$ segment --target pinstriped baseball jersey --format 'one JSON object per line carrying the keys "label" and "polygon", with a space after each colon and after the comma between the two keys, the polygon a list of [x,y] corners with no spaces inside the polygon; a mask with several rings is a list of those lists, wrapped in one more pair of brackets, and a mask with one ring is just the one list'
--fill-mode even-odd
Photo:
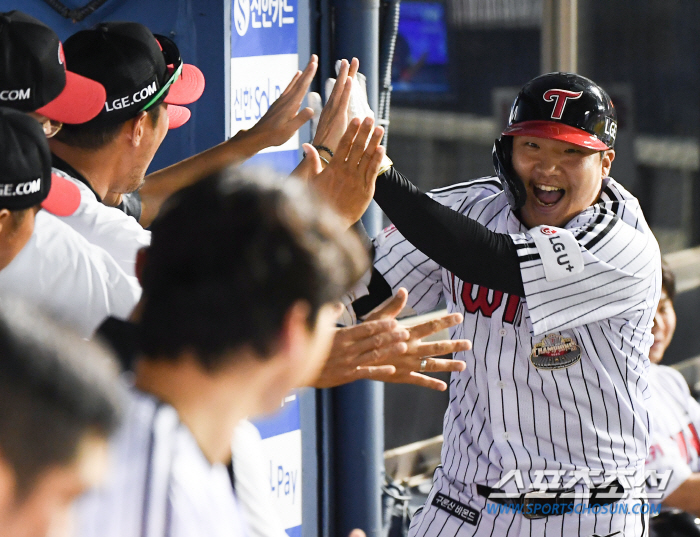
{"label": "pinstriped baseball jersey", "polygon": [[[660,294],[660,256],[658,246],[644,219],[637,200],[612,179],[606,179],[599,202],[580,213],[562,229],[544,226],[528,230],[514,215],[495,177],[432,191],[432,198],[474,219],[494,232],[510,234],[517,247],[525,293],[524,299],[463,282],[418,251],[394,228],[387,228],[376,240],[375,267],[394,290],[404,286],[409,292],[408,305],[420,313],[434,309],[444,297],[449,311],[463,313],[465,322],[451,330],[451,337],[472,340],[474,349],[454,356],[468,364],[464,372],[451,374],[449,406],[445,416],[442,462],[433,492],[444,490],[447,496],[475,483],[493,487],[512,470],[521,470],[525,489],[538,480],[554,483],[543,471],[572,472],[583,467],[602,472],[621,470],[641,472],[647,452],[649,421],[646,409],[648,357],[654,313]],[[513,480],[500,487],[509,492],[518,490]],[[433,533],[419,524],[413,531],[421,535]]]}
{"label": "pinstriped baseball jersey", "polygon": [[[660,477],[666,470],[672,470],[667,486],[662,491],[648,479],[650,501],[659,502],[675,490],[694,472],[700,472],[700,439],[698,435],[700,428],[700,405],[691,395],[685,380],[679,372],[663,365],[651,364],[649,382],[651,397],[649,404],[651,423],[650,449],[646,464],[648,470],[655,470]],[[662,497],[652,497],[653,493],[661,493]]]}
{"label": "pinstriped baseball jersey", "polygon": [[142,392],[131,390],[123,424],[110,443],[110,466],[104,484],[81,497],[75,507],[76,537],[188,537],[198,535],[217,537],[242,537],[246,534],[228,473],[224,465],[209,463],[188,428],[181,423],[175,409]]}

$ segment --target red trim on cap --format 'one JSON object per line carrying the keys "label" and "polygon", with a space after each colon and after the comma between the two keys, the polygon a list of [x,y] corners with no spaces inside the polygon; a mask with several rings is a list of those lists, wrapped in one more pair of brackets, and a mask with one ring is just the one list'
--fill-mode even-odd
{"label": "red trim on cap", "polygon": [[104,106],[106,99],[106,92],[104,87],[98,82],[66,70],[66,85],[61,93],[53,100],[35,111],[53,120],[70,124],[78,124],[87,122],[97,116]]}
{"label": "red trim on cap", "polygon": [[164,102],[177,105],[191,104],[200,98],[205,88],[205,81],[203,73],[196,66],[189,64],[184,64],[181,75],[170,87]]}
{"label": "red trim on cap", "polygon": [[75,184],[61,176],[52,173],[51,180],[51,187],[48,196],[42,201],[41,206],[49,212],[57,216],[69,216],[75,213],[80,205],[81,199],[80,189]]}
{"label": "red trim on cap", "polygon": [[577,128],[559,122],[538,120],[527,121],[511,125],[502,132],[502,135],[517,136],[530,136],[540,138],[550,139],[567,142],[576,145],[589,148],[595,150],[606,150],[611,149],[599,139],[587,132]]}
{"label": "red trim on cap", "polygon": [[167,112],[169,117],[169,129],[174,129],[182,126],[189,120],[191,116],[191,112],[188,108],[180,106],[169,104],[167,108]]}

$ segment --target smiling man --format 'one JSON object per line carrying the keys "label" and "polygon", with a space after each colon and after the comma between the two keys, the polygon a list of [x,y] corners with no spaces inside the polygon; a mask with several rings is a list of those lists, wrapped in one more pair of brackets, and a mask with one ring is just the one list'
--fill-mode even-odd
{"label": "smiling man", "polygon": [[[451,329],[452,338],[471,339],[473,348],[454,355],[467,363],[465,371],[452,373],[449,406],[445,417],[442,462],[424,508],[413,519],[410,536],[449,537],[537,535],[646,535],[648,505],[633,488],[639,484],[649,443],[649,419],[646,406],[651,330],[661,282],[659,249],[635,198],[608,175],[615,155],[616,113],[608,94],[592,81],[574,74],[552,73],[535,78],[523,87],[513,104],[509,124],[493,147],[496,176],[422,193],[393,168],[377,179],[374,197],[396,227],[388,228],[375,239],[374,269],[366,294],[350,305],[358,317],[401,286],[409,290],[408,305],[420,313],[432,310],[444,299],[450,312],[462,312],[465,322]],[[350,200],[341,189],[366,189],[366,185],[336,185],[337,199]],[[352,206],[336,208],[348,213]]]}

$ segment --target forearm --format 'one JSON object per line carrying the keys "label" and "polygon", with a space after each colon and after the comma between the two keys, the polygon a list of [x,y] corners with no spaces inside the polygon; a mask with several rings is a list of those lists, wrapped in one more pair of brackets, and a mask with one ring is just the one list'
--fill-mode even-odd
{"label": "forearm", "polygon": [[519,296],[524,296],[524,292],[517,251],[510,235],[492,232],[479,223],[458,212],[440,204],[421,192],[395,169],[391,169],[377,178],[374,198],[403,236],[426,255],[464,281]]}
{"label": "forearm", "polygon": [[664,506],[681,509],[700,517],[700,473],[695,472],[674,491],[662,502]]}
{"label": "forearm", "polygon": [[142,213],[140,222],[144,227],[148,227],[158,213],[163,202],[175,192],[207,176],[217,172],[230,165],[240,164],[253,156],[266,146],[261,137],[254,132],[248,131],[241,131],[232,138],[216,146],[182,161],[148,175],[143,186],[140,190],[142,201]]}

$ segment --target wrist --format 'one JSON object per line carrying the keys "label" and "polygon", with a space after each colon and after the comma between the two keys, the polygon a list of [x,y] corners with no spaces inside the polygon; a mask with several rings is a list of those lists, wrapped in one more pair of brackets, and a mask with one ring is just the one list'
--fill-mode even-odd
{"label": "wrist", "polygon": [[264,136],[257,134],[255,126],[250,129],[243,129],[237,132],[229,141],[231,145],[235,145],[242,144],[247,157],[249,158],[255,155],[267,147]]}

